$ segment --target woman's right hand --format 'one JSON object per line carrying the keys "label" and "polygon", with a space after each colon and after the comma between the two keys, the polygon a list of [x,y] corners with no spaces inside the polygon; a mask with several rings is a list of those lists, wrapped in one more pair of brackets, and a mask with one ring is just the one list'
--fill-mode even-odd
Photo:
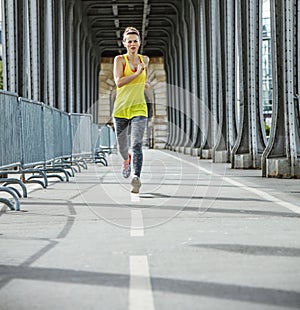
{"label": "woman's right hand", "polygon": [[146,64],[142,63],[140,63],[139,65],[138,63],[137,71],[136,71],[138,75],[142,73],[142,71],[146,68]]}

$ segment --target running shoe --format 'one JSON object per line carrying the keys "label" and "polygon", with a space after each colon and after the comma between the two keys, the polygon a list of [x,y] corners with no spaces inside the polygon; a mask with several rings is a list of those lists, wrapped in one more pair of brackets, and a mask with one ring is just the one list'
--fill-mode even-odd
{"label": "running shoe", "polygon": [[139,192],[139,190],[141,186],[141,182],[139,177],[138,176],[134,176],[132,179],[131,183],[132,187],[131,193],[138,194]]}
{"label": "running shoe", "polygon": [[130,176],[131,170],[131,154],[129,154],[128,157],[128,162],[126,161],[123,162],[122,173],[124,178],[128,178]]}

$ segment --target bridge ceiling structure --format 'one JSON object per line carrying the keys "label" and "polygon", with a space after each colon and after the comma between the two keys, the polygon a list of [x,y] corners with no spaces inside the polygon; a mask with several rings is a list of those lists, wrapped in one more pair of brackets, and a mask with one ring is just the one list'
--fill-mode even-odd
{"label": "bridge ceiling structure", "polygon": [[170,42],[170,36],[178,18],[178,14],[182,1],[136,0],[82,0],[83,7],[94,36],[95,42],[99,48],[102,57],[112,57],[122,53],[123,48],[122,39],[122,33],[127,26],[131,26],[135,27],[140,31],[142,40],[140,52],[146,54],[151,57],[162,56],[166,53],[166,47]]}

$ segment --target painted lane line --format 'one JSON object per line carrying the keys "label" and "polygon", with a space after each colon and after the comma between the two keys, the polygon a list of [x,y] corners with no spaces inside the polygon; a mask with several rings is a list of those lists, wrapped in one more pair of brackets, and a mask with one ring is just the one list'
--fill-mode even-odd
{"label": "painted lane line", "polygon": [[140,201],[140,197],[139,194],[137,194],[131,193],[131,202],[139,202]]}
{"label": "painted lane line", "polygon": [[271,202],[284,207],[297,214],[300,214],[300,207],[289,202],[287,202],[273,196],[265,191],[254,188],[249,187],[242,183],[231,179],[229,177],[225,177],[221,175],[216,174],[204,168],[200,167],[195,164],[170,154],[164,153],[165,154],[180,161],[184,162],[194,167],[203,172],[208,174],[222,177],[224,181],[230,184],[244,189],[257,195],[265,200],[269,200]]}
{"label": "painted lane line", "polygon": [[129,300],[129,310],[155,310],[154,305],[152,289],[150,279],[148,259],[146,255],[138,255],[136,256],[130,256],[130,277]]}
{"label": "painted lane line", "polygon": [[230,179],[226,177],[224,179],[225,183],[226,182],[236,186],[241,187],[248,191],[253,193],[259,196],[265,200],[269,200],[271,202],[284,207],[295,213],[300,214],[300,208],[297,206],[291,203],[287,202],[275,197],[268,193],[262,190],[255,188],[251,188],[246,186],[241,183]]}
{"label": "painted lane line", "polygon": [[131,237],[140,237],[144,236],[144,227],[142,211],[140,210],[131,210],[131,228],[130,233]]}

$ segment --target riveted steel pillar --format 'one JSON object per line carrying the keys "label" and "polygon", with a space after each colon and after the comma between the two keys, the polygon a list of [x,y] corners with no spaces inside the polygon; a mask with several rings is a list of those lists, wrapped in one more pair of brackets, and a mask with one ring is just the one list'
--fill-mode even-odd
{"label": "riveted steel pillar", "polygon": [[177,56],[177,73],[178,83],[176,86],[175,94],[176,100],[176,115],[177,113],[176,122],[177,120],[176,127],[176,137],[174,145],[175,146],[175,150],[179,150],[179,148],[178,148],[182,143],[183,138],[185,129],[184,126],[184,102],[183,79],[183,64],[182,57],[183,59],[182,50],[183,46],[181,36],[179,32],[179,27],[177,24],[176,31],[176,35],[177,39],[176,43],[176,50],[178,51]]}
{"label": "riveted steel pillar", "polygon": [[87,36],[83,26],[83,32],[81,38],[81,61],[80,59],[81,65],[81,72],[82,76],[81,83],[81,113],[85,113],[87,112],[86,95],[86,48],[87,50],[86,44],[87,40]]}
{"label": "riveted steel pillar", "polygon": [[17,92],[17,71],[18,63],[17,54],[18,50],[17,45],[17,20],[16,11],[17,3],[16,1],[2,0],[3,34],[3,86],[4,90],[7,90],[13,92]]}
{"label": "riveted steel pillar", "polygon": [[91,65],[91,96],[92,112],[94,124],[98,122],[98,104],[97,100],[96,89],[98,92],[98,87],[97,80],[98,82],[97,62],[97,58],[94,53],[92,56]]}
{"label": "riveted steel pillar", "polygon": [[240,66],[241,92],[239,130],[237,140],[231,155],[232,168],[261,168],[261,156],[265,147],[265,132],[262,119],[261,92],[262,79],[261,72],[261,54],[262,32],[261,26],[262,22],[261,16],[262,4],[262,0],[251,0],[247,1],[240,1],[240,18],[241,42],[239,60]]}
{"label": "riveted steel pillar", "polygon": [[175,49],[173,53],[172,45],[174,44],[173,35],[171,40],[171,35],[167,32],[166,32],[168,36],[168,51],[164,59],[166,67],[169,68],[166,72],[167,90],[167,104],[168,126],[168,135],[167,139],[166,148],[167,148],[171,149],[173,144],[175,133],[175,103],[174,99],[175,99],[174,93],[175,73],[174,75],[176,62],[175,62],[174,58],[177,59],[174,55]]}
{"label": "riveted steel pillar", "polygon": [[218,108],[219,96],[218,91],[219,83],[218,76],[219,78],[218,67],[218,52],[219,48],[217,44],[219,36],[219,17],[218,0],[212,0],[210,1],[206,1],[206,20],[207,42],[208,70],[208,102],[207,100],[208,107],[206,110],[206,116],[208,120],[208,132],[206,138],[206,144],[202,150],[201,157],[208,159],[212,158],[212,154],[213,148],[216,142],[216,138],[218,125]]}
{"label": "riveted steel pillar", "polygon": [[91,45],[89,41],[88,43],[86,55],[86,60],[85,58],[86,64],[86,78],[85,76],[86,82],[86,112],[90,114],[92,114],[91,105],[91,95],[90,97],[91,89],[91,78],[90,74],[91,64]]}
{"label": "riveted steel pillar", "polygon": [[67,46],[66,44],[67,50],[66,52],[67,56],[67,112],[71,113],[75,112],[75,78],[74,80],[75,70],[74,66],[75,60],[75,36],[74,38],[75,28],[74,7],[75,1],[70,0],[68,3],[66,16],[67,16],[66,26],[67,28]]}
{"label": "riveted steel pillar", "polygon": [[40,53],[39,22],[39,10],[38,12],[39,4],[39,0],[28,0],[27,17],[27,23],[26,32],[28,32],[28,50],[27,48],[28,56],[28,68],[27,72],[28,76],[28,85],[27,83],[28,91],[28,98],[32,99],[36,101],[42,101],[40,87],[41,89],[40,77],[41,79],[40,70]]}
{"label": "riveted steel pillar", "polygon": [[216,110],[217,120],[214,119],[214,124],[216,121],[215,131],[215,141],[212,152],[212,156],[213,162],[228,162],[229,157],[229,153],[227,149],[226,120],[226,111],[225,88],[225,82],[226,70],[225,64],[226,50],[225,46],[226,38],[225,28],[226,14],[226,3],[222,0],[220,0],[217,5],[218,17],[217,23],[218,25],[216,35],[216,44],[217,48],[216,55],[216,69],[217,73],[216,86],[216,99],[217,101]]}
{"label": "riveted steel pillar", "polygon": [[27,39],[28,34],[25,31],[26,25],[26,21],[27,1],[21,0],[17,0],[16,12],[16,30],[17,28],[16,36],[17,48],[16,46],[17,68],[17,82],[16,91],[20,96],[25,97],[27,96],[27,91],[26,80],[27,70],[28,66],[26,61]]}
{"label": "riveted steel pillar", "polygon": [[225,59],[226,73],[225,77],[226,81],[225,87],[226,91],[226,110],[227,136],[227,149],[231,152],[235,143],[237,135],[236,108],[237,94],[237,72],[236,68],[237,60],[237,31],[237,27],[236,0],[227,0],[226,11],[225,33],[226,39],[226,52]]}
{"label": "riveted steel pillar", "polygon": [[44,67],[44,95],[43,102],[51,106],[55,106],[55,74],[54,51],[55,46],[54,43],[54,28],[53,30],[54,13],[53,0],[45,0],[45,13],[44,18],[45,28],[44,47],[45,45],[44,54],[44,62],[45,60]]}
{"label": "riveted steel pillar", "polygon": [[56,3],[56,10],[57,22],[56,29],[57,43],[56,54],[57,56],[55,61],[57,66],[57,77],[56,81],[57,93],[57,107],[61,110],[66,111],[66,37],[67,33],[66,32],[66,5],[65,0],[61,0]]}
{"label": "riveted steel pillar", "polygon": [[95,57],[94,77],[94,92],[95,102],[94,106],[95,106],[94,118],[94,122],[97,123],[99,122],[98,116],[99,110],[99,103],[98,105],[99,99],[99,79],[100,64],[97,57]]}
{"label": "riveted steel pillar", "polygon": [[91,49],[89,65],[89,81],[90,79],[89,88],[89,94],[90,92],[89,98],[91,114],[93,115],[93,119],[95,119],[94,114],[94,106],[95,102],[94,93],[94,86],[95,88],[94,81],[95,83],[94,76],[94,69],[96,65],[95,63],[95,59],[92,48],[92,44],[91,46]]}
{"label": "riveted steel pillar", "polygon": [[183,147],[179,149],[184,152],[190,153],[191,139],[191,123],[192,119],[191,98],[190,93],[191,89],[190,80],[190,73],[191,67],[190,56],[191,46],[195,42],[191,42],[190,38],[189,27],[187,20],[187,18],[192,18],[192,16],[189,16],[189,11],[187,7],[188,3],[187,1],[183,1],[181,5],[182,17],[181,22],[180,32],[182,40],[182,44],[183,58],[182,57],[183,65],[183,100],[184,100],[182,105],[183,107],[182,111],[184,124],[184,129],[182,132],[182,141],[179,145]]}
{"label": "riveted steel pillar", "polygon": [[189,109],[190,109],[187,121],[188,121],[187,131],[186,135],[187,140],[184,152],[192,155],[197,139],[197,128],[199,123],[198,112],[197,100],[198,96],[197,88],[198,82],[196,53],[197,53],[197,46],[196,25],[195,10],[193,2],[190,0],[184,2],[187,29],[186,38],[187,36],[188,58],[188,73],[189,87],[186,91]]}
{"label": "riveted steel pillar", "polygon": [[229,162],[230,155],[230,151],[234,143],[236,130],[234,116],[235,94],[235,85],[236,81],[234,68],[235,66],[235,0],[222,0],[219,2],[220,8],[220,33],[218,46],[220,46],[218,54],[218,61],[219,85],[218,89],[219,93],[219,123],[216,142],[213,154],[213,162]]}
{"label": "riveted steel pillar", "polygon": [[192,9],[190,13],[193,17],[193,21],[191,24],[191,28],[190,30],[192,35],[191,39],[194,43],[194,47],[192,53],[192,73],[191,77],[192,97],[192,105],[193,109],[192,112],[193,116],[192,123],[192,136],[191,155],[195,156],[199,156],[199,149],[201,144],[201,140],[202,134],[200,126],[201,126],[201,106],[202,104],[200,99],[201,93],[200,89],[201,79],[201,75],[199,74],[201,69],[201,64],[200,60],[201,56],[201,48],[202,44],[201,39],[202,34],[200,30],[201,26],[200,4],[201,0],[192,0],[190,9]]}
{"label": "riveted steel pillar", "polygon": [[75,46],[76,54],[76,66],[75,64],[76,70],[76,92],[75,96],[76,104],[75,110],[76,114],[81,112],[81,90],[82,86],[81,81],[82,81],[81,66],[81,29],[82,17],[78,11],[77,9],[77,16],[78,14],[76,21],[76,33],[75,38],[76,42]]}
{"label": "riveted steel pillar", "polygon": [[172,43],[170,41],[169,43],[169,50],[165,58],[165,62],[169,68],[166,73],[167,79],[167,102],[168,124],[168,137],[166,145],[167,148],[171,148],[173,144],[175,134],[175,108],[174,95],[173,97],[174,91],[174,69],[175,63],[174,59],[170,55],[170,51]]}
{"label": "riveted steel pillar", "polygon": [[267,146],[262,158],[263,176],[270,177],[300,178],[300,138],[299,97],[299,83],[300,69],[299,65],[300,51],[300,39],[299,35],[300,29],[300,12],[299,1],[293,0],[278,0],[271,3],[271,20],[272,42],[273,74],[273,100],[272,121],[270,138]]}
{"label": "riveted steel pillar", "polygon": [[208,18],[206,8],[206,0],[198,0],[199,2],[198,11],[199,9],[199,72],[199,88],[200,110],[200,132],[201,136],[197,139],[200,139],[200,145],[198,155],[202,158],[202,149],[205,148],[208,135],[208,128],[209,120],[208,110],[209,106],[208,85],[208,60],[207,53],[208,49],[207,44],[208,44],[207,31],[207,26],[208,24],[206,20]]}
{"label": "riveted steel pillar", "polygon": [[170,132],[170,148],[172,149],[176,144],[176,139],[178,132],[179,124],[178,97],[178,88],[179,82],[178,73],[179,67],[178,60],[179,58],[176,46],[176,36],[174,31],[175,27],[174,26],[173,31],[172,39],[169,45],[169,55],[173,55],[170,58],[170,69],[171,69],[168,73],[170,76],[168,83],[168,87],[170,91],[170,95],[171,101],[169,104],[171,107],[172,114]]}

